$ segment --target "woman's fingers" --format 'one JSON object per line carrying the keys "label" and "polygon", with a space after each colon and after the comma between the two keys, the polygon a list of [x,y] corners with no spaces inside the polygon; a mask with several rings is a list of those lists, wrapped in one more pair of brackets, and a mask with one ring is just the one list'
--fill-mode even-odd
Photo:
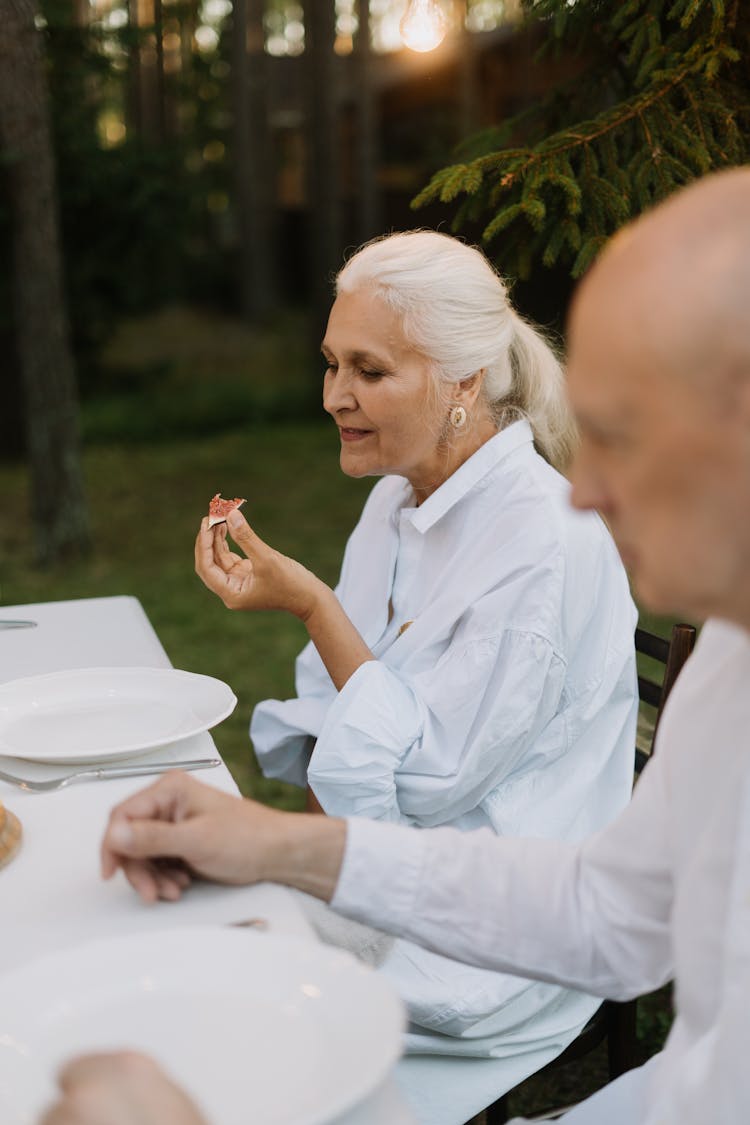
{"label": "woman's fingers", "polygon": [[247,560],[236,554],[230,550],[227,540],[226,525],[220,525],[221,531],[215,536],[213,553],[215,562],[223,570],[225,574],[229,574],[237,565]]}
{"label": "woman's fingers", "polygon": [[[227,522],[209,529],[207,519],[203,520],[195,545],[196,572],[207,587],[221,598],[227,608],[244,610],[275,609],[285,610],[303,616],[310,594],[310,586],[318,582],[304,567],[274,550],[258,537],[240,512],[234,510],[227,518]],[[229,533],[242,552],[241,556],[231,550],[227,539]]]}
{"label": "woman's fingers", "polygon": [[218,592],[215,588],[217,584],[221,585],[223,581],[223,571],[217,565],[215,557],[215,537],[212,530],[208,528],[208,521],[204,518],[196,538],[194,551],[196,572],[208,588]]}

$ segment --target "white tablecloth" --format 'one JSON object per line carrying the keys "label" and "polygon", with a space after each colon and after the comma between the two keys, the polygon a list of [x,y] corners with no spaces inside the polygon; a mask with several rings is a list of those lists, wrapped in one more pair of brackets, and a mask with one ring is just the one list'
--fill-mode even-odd
{"label": "white tablecloth", "polygon": [[[103,884],[98,867],[99,845],[110,808],[149,782],[148,777],[83,783],[49,794],[28,794],[0,781],[0,797],[20,818],[24,832],[22,850],[0,874],[0,915],[2,919],[2,964],[4,971],[39,955],[100,937],[131,931],[197,924],[222,924],[254,917],[268,918],[270,931],[316,941],[294,895],[282,887],[267,884],[241,889],[199,883],[178,903],[143,905],[121,876]],[[170,662],[138,600],[120,597],[0,607],[0,618],[36,620],[36,628],[0,630],[0,683],[21,677],[74,668],[128,666],[170,667]],[[390,1080],[376,1095],[340,1121],[338,1125],[405,1125],[411,1120]],[[207,733],[196,736],[179,749],[182,757],[210,757],[218,755],[212,737]],[[230,793],[238,790],[225,765],[198,775],[206,782]]]}

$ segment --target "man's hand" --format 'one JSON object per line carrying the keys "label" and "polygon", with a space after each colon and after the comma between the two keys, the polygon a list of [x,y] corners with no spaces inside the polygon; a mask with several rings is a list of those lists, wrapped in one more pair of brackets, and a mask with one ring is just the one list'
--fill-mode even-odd
{"label": "man's hand", "polygon": [[283,834],[281,823],[287,815],[214,789],[179,771],[171,771],[154,784],[115,807],[110,816],[101,851],[103,877],[110,878],[120,867],[134,888],[145,901],[178,900],[195,875],[219,882],[242,885],[256,882],[269,876],[263,865],[265,847]]}
{"label": "man's hand", "polygon": [[133,1052],[83,1056],[68,1064],[59,1076],[60,1097],[41,1119],[40,1125],[208,1125],[192,1102],[160,1069],[150,1058]]}
{"label": "man's hand", "polygon": [[144,901],[177,900],[196,876],[228,884],[243,885],[267,880],[284,883],[328,900],[332,897],[343,858],[346,830],[343,820],[283,812],[218,791],[179,771],[171,771],[112,810],[101,848],[102,875],[108,880],[119,868]]}

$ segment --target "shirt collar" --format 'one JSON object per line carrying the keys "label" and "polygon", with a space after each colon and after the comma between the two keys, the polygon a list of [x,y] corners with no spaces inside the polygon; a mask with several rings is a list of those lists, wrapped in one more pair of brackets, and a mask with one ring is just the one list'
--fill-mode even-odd
{"label": "shirt collar", "polygon": [[408,518],[417,532],[425,533],[493,469],[521,446],[533,443],[533,434],[528,421],[520,420],[505,428],[485,443],[465,462],[430,496],[419,507],[402,509],[402,518]]}

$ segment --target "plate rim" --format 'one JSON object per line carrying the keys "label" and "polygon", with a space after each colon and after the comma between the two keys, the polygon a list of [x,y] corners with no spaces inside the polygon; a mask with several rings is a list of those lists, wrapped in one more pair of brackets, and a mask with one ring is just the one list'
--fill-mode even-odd
{"label": "plate rim", "polygon": [[0,684],[0,702],[11,690],[47,681],[61,680],[83,676],[125,675],[129,673],[156,673],[170,678],[198,679],[218,684],[226,695],[226,702],[208,722],[196,715],[196,724],[176,737],[163,737],[125,744],[117,748],[100,751],[69,753],[51,755],[47,752],[28,751],[14,747],[5,740],[0,715],[0,756],[26,761],[60,765],[112,761],[142,754],[150,750],[181,742],[212,729],[234,712],[239,700],[230,686],[218,677],[169,666],[147,665],[111,665],[60,669],[31,676],[18,677]]}
{"label": "plate rim", "polygon": [[[365,1053],[367,1076],[361,1078],[357,1088],[332,1097],[326,1106],[314,1106],[299,1125],[330,1125],[344,1114],[362,1104],[383,1082],[402,1054],[402,1039],[407,1020],[404,1005],[389,982],[346,950],[323,943],[314,938],[304,938],[296,935],[265,933],[222,925],[195,924],[154,930],[138,930],[90,939],[59,950],[48,951],[0,974],[0,993],[5,996],[3,1016],[9,1026],[8,1004],[14,993],[22,1004],[28,997],[24,985],[26,978],[37,976],[40,966],[47,965],[52,973],[59,967],[63,972],[71,958],[82,963],[97,949],[111,949],[115,960],[118,948],[156,944],[167,956],[176,938],[191,934],[198,944],[202,938],[225,940],[239,948],[244,941],[259,942],[259,948],[273,946],[292,955],[305,952],[321,959],[325,971],[337,964],[353,970],[380,994],[381,1001],[385,1001],[386,1017],[391,1023],[389,1040],[381,1040],[383,1048],[374,1062],[372,1052]],[[209,971],[225,961],[211,957],[201,966]],[[4,1056],[0,1050],[0,1067]],[[184,982],[189,989],[190,980]]]}

